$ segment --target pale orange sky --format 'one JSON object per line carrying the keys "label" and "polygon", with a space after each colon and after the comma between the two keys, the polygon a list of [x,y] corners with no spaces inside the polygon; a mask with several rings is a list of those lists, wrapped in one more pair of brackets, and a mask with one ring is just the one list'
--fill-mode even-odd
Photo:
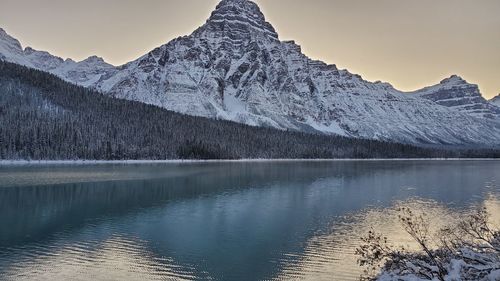
{"label": "pale orange sky", "polygon": [[[293,39],[302,46],[305,53],[315,59],[320,59],[359,74],[371,81],[380,80],[389,82],[400,90],[412,90],[436,83],[452,74],[460,75],[470,82],[479,84],[484,97],[491,98],[500,92],[500,0],[257,0],[267,18],[277,30],[282,40]],[[118,65],[134,59],[178,36],[189,34],[197,27],[203,24],[217,4],[216,0],[0,0],[0,26],[27,46],[48,51],[58,56],[80,60],[92,55],[102,56],[110,63]]]}

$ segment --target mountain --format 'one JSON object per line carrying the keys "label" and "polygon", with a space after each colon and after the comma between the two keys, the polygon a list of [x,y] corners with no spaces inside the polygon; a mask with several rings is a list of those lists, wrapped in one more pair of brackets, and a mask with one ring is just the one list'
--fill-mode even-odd
{"label": "mountain", "polygon": [[454,75],[449,78],[442,80],[440,84],[422,89],[412,93],[414,95],[431,100],[441,105],[452,108],[465,113],[478,117],[487,118],[497,120],[500,122],[500,107],[493,105],[482,96],[477,85],[470,84],[460,77],[455,75]]}
{"label": "mountain", "polygon": [[94,56],[80,62],[76,62],[70,59],[64,60],[60,57],[54,56],[47,52],[35,50],[29,47],[23,49],[19,41],[6,33],[6,31],[0,28],[0,58],[7,61],[29,67],[49,72],[58,76],[68,81],[79,85],[88,87],[92,86],[100,80],[104,73],[114,73],[117,68],[107,63],[102,59]]}
{"label": "mountain", "polygon": [[500,107],[500,94],[490,100],[489,102],[492,103],[492,104],[497,106]]}
{"label": "mountain", "polygon": [[76,86],[45,72],[10,63],[0,61],[0,135],[0,159],[26,159],[47,160],[86,159],[90,160],[153,159],[211,159],[268,158],[363,158],[450,157],[487,157],[500,156],[500,151],[487,150],[477,151],[456,150],[450,151],[417,147],[408,145],[319,134],[310,134],[249,126],[237,123],[184,115],[142,103],[113,98],[83,87]]}
{"label": "mountain", "polygon": [[359,76],[320,61],[312,60],[302,53],[300,46],[293,41],[281,41],[275,29],[267,21],[257,5],[249,0],[222,0],[205,23],[189,36],[180,37],[120,67],[113,67],[98,59],[81,62],[63,61],[55,57],[31,56],[11,39],[0,40],[1,45],[16,45],[8,48],[0,48],[5,60],[22,64],[52,73],[70,82],[89,87],[117,98],[137,101],[161,107],[184,114],[232,121],[252,125],[311,132],[319,132],[351,137],[421,144],[500,145],[500,125],[493,120],[444,106],[415,94],[408,94],[397,90],[387,83],[365,81]]}

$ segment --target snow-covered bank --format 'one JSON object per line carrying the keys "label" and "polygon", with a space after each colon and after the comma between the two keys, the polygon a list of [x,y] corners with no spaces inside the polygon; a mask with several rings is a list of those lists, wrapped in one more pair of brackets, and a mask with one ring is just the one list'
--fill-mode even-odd
{"label": "snow-covered bank", "polygon": [[[473,263],[467,262],[463,259],[452,259],[446,267],[449,273],[443,277],[444,281],[464,281],[468,280],[489,281],[496,281],[500,280],[500,264],[496,264],[482,265],[478,263]],[[406,275],[403,273],[400,275],[388,272],[385,272],[375,280],[380,281],[435,281],[440,281],[437,277],[433,278],[423,277],[412,274]],[[474,271],[479,272],[488,270],[489,268],[490,271],[480,274],[472,275],[466,273],[469,271]]]}
{"label": "snow-covered bank", "polygon": [[[419,246],[419,251],[410,250],[405,247],[396,247],[382,234],[369,231],[367,236],[360,239],[364,242],[356,251],[359,256],[358,263],[365,268],[365,274],[361,280],[394,281],[422,281],[426,280],[447,281],[475,280],[492,281],[500,280],[500,227],[490,220],[490,215],[485,207],[480,207],[477,212],[464,217],[457,223],[448,225],[437,231],[431,231],[429,218],[425,212],[415,213],[408,207],[402,207],[400,211],[399,219],[403,228]],[[375,274],[381,266],[383,272]]]}
{"label": "snow-covered bank", "polygon": [[203,163],[225,163],[266,162],[338,162],[361,161],[365,162],[384,161],[500,161],[500,158],[406,158],[395,158],[387,159],[383,158],[365,159],[355,159],[344,159],[248,159],[226,160],[0,160],[0,166],[31,165],[87,165],[110,164],[180,164]]}

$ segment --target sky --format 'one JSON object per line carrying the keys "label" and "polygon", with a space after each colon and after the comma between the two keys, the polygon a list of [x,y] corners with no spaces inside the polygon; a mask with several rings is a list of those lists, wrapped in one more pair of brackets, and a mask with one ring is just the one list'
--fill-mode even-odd
{"label": "sky", "polygon": [[[301,45],[305,54],[314,59],[319,59],[358,74],[371,81],[387,81],[400,90],[410,91],[434,84],[453,74],[458,74],[468,81],[479,85],[484,97],[491,98],[500,93],[500,0],[255,0],[280,35],[280,40],[294,40]],[[204,23],[217,4],[216,0],[0,0],[0,26],[26,46],[48,51],[61,57],[82,60],[94,54],[115,65],[124,64],[179,36],[190,34],[193,30]]]}

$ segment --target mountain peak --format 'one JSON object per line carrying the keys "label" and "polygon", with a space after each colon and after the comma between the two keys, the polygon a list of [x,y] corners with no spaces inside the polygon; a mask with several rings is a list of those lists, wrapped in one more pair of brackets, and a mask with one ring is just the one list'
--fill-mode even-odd
{"label": "mountain peak", "polygon": [[499,94],[491,99],[490,102],[498,106],[500,106],[500,92]]}
{"label": "mountain peak", "polygon": [[105,61],[104,58],[97,56],[93,55],[95,56],[91,56],[77,63],[78,65],[93,68],[101,68],[112,69],[115,67]]}
{"label": "mountain peak", "polygon": [[251,15],[260,16],[261,19],[264,19],[264,16],[260,10],[259,6],[255,3],[249,0],[223,0],[219,2],[219,3],[216,7],[215,11],[222,9],[228,8],[232,8],[234,12],[241,13],[250,13]]}
{"label": "mountain peak", "polygon": [[430,94],[435,95],[441,93],[442,95],[442,91],[453,90],[457,90],[462,92],[462,94],[472,95],[481,97],[478,85],[469,83],[461,77],[457,75],[451,75],[451,76],[443,80],[438,84],[424,88],[416,91],[412,93],[414,93],[421,96],[425,96]]}
{"label": "mountain peak", "polygon": [[259,5],[252,0],[221,0],[217,5],[216,9],[222,7],[227,6],[231,6],[236,7],[243,10],[259,12],[263,18],[263,15],[260,9]]}
{"label": "mountain peak", "polygon": [[4,29],[0,28],[0,53],[4,53],[5,57],[6,56],[10,53],[19,53],[23,51],[20,42],[16,39],[8,34]]}
{"label": "mountain peak", "polygon": [[452,75],[448,78],[444,79],[439,83],[442,85],[458,85],[465,84],[468,82],[461,77],[457,75]]}
{"label": "mountain peak", "polygon": [[100,57],[94,55],[92,56],[91,56],[81,62],[104,62],[104,59]]}
{"label": "mountain peak", "polygon": [[248,0],[222,0],[213,12],[205,25],[197,31],[207,31],[215,33],[216,37],[228,37],[234,40],[240,40],[247,37],[251,34],[259,34],[271,39],[278,40],[278,35],[272,25],[266,21],[265,17],[256,3]]}
{"label": "mountain peak", "polygon": [[256,4],[255,3],[248,0],[221,0],[217,6],[219,7],[222,6],[226,5],[237,6],[241,7],[243,5],[252,5],[256,6]]}

